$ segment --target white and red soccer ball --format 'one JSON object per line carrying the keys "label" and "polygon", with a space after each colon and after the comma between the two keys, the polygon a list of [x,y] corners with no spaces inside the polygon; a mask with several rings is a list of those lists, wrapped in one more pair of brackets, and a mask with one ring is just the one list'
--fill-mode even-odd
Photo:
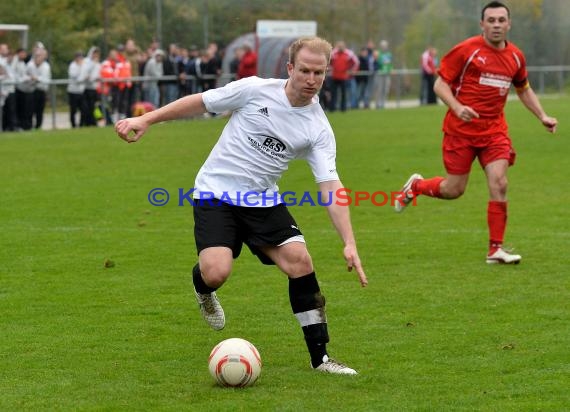
{"label": "white and red soccer ball", "polygon": [[227,387],[243,387],[252,385],[257,380],[261,373],[262,363],[260,355],[255,346],[247,340],[239,338],[231,338],[218,343],[212,350],[209,357],[209,372],[219,385]]}

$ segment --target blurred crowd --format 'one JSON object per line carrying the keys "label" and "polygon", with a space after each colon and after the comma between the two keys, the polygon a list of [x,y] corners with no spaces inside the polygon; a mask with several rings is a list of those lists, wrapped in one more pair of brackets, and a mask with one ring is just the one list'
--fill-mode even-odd
{"label": "blurred crowd", "polygon": [[[360,48],[358,54],[346,46],[345,41],[338,41],[332,52],[328,75],[320,95],[321,103],[325,109],[330,111],[356,109],[384,109],[391,91],[392,72],[394,67],[394,59],[387,40],[381,40],[376,48],[374,41],[369,41],[366,45]],[[429,45],[420,57],[421,80],[419,100],[421,104],[436,104],[437,100],[433,90],[433,86],[437,72],[437,50]]]}
{"label": "blurred crowd", "polygon": [[390,83],[393,66],[393,58],[388,41],[382,39],[377,49],[373,41],[369,41],[366,46],[361,47],[357,55],[354,51],[347,47],[345,41],[337,41],[332,52],[328,75],[321,93],[321,103],[325,109],[331,111],[363,108],[380,109],[384,108],[390,91]]}
{"label": "blurred crowd", "polygon": [[[183,47],[173,43],[163,50],[154,39],[146,48],[139,47],[132,38],[109,50],[105,57],[97,46],[86,51],[76,51],[68,67],[67,94],[71,127],[110,125],[122,118],[139,115],[167,104],[181,97],[217,87],[221,80],[224,50],[220,50],[215,42],[202,49],[195,46]],[[387,40],[381,40],[377,47],[371,40],[356,53],[340,40],[334,46],[325,83],[320,93],[321,104],[325,110],[331,111],[368,108],[383,109],[390,93],[393,56]],[[2,108],[2,131],[41,129],[47,96],[52,78],[48,52],[42,43],[38,42],[30,52],[23,49],[12,51],[7,44],[0,44],[0,104]],[[223,83],[257,74],[258,57],[255,46],[246,42],[235,48]],[[433,85],[437,66],[436,49],[430,46],[421,56],[422,82],[420,103],[434,104]]]}
{"label": "blurred crowd", "polygon": [[[119,119],[141,114],[167,104],[183,96],[217,87],[222,71],[222,55],[216,43],[210,43],[204,50],[194,46],[186,48],[171,43],[166,50],[161,49],[157,41],[153,41],[145,48],[140,48],[132,38],[112,49],[104,57],[99,47],[92,47],[86,52],[76,51],[68,67],[67,94],[71,127],[96,126],[102,124],[112,124]],[[8,44],[0,44],[0,106],[2,110],[2,131],[15,131],[41,128],[47,96],[52,76],[48,52],[42,43],[37,43],[30,52],[23,49],[12,51]],[[231,63],[229,80],[257,75],[257,56],[251,44],[244,44],[235,49],[235,55]]]}
{"label": "blurred crowd", "polygon": [[31,53],[21,48],[12,53],[7,44],[0,44],[0,79],[2,83],[0,89],[0,106],[2,106],[2,130],[11,131],[37,129],[41,128],[43,121],[43,115],[46,103],[48,91],[51,79],[51,69],[48,59],[48,52],[42,43],[36,43]]}

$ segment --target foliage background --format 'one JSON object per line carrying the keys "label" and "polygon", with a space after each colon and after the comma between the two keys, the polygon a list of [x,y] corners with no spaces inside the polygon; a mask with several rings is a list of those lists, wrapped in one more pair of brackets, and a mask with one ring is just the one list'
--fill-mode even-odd
{"label": "foliage background", "polygon": [[[311,0],[184,0],[28,0],[25,7],[14,7],[13,2],[0,2],[0,23],[26,24],[30,26],[30,43],[41,40],[50,50],[54,77],[65,77],[68,63],[76,50],[85,50],[94,43],[105,50],[132,37],[142,47],[146,47],[154,37],[160,39],[163,46],[174,41],[183,46],[197,45],[201,47],[213,40],[223,47],[240,35],[254,31],[256,21],[262,19],[316,20],[320,35],[332,41],[343,39],[353,48],[358,48],[370,39],[378,43],[380,39],[389,39],[395,56],[395,68],[416,68],[420,54],[429,43],[443,52],[460,39],[479,32],[480,9],[488,1],[472,0]],[[570,65],[570,43],[566,34],[570,32],[570,11],[565,0],[518,0],[507,3],[511,9],[513,21],[511,39],[525,50],[530,65]],[[10,33],[0,33],[0,41],[7,41],[17,48],[18,37]]]}

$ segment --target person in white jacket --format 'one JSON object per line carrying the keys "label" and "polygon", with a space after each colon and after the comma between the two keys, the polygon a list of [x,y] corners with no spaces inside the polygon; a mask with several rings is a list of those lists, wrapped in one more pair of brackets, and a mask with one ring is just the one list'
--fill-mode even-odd
{"label": "person in white jacket", "polygon": [[0,116],[2,120],[0,124],[0,130],[7,131],[14,131],[18,130],[18,125],[16,108],[15,85],[16,76],[14,70],[14,63],[16,58],[11,52],[7,43],[0,43],[0,107],[1,111]]}
{"label": "person in white jacket", "polygon": [[[68,78],[69,82],[67,86],[67,91],[69,108],[70,122],[72,128],[85,125],[85,103],[84,98],[85,82],[82,76],[82,67],[84,63],[84,56],[82,52],[76,52],[73,60],[68,67]],[[80,115],[80,120],[78,123],[76,118],[78,111]]]}
{"label": "person in white jacket", "polygon": [[143,84],[143,91],[144,99],[152,104],[156,107],[160,107],[160,89],[158,83],[158,78],[163,76],[163,67],[162,63],[165,57],[164,51],[160,49],[157,49],[145,65],[144,72],[144,76],[153,79],[145,80]]}
{"label": "person in white jacket", "polygon": [[84,83],[84,105],[85,113],[82,118],[85,126],[97,126],[97,120],[95,117],[95,112],[99,96],[98,89],[100,77],[100,69],[101,65],[100,60],[100,49],[94,46],[89,49],[86,59],[85,58],[81,67],[81,73],[80,78]]}
{"label": "person in white jacket", "polygon": [[13,65],[16,84],[16,110],[19,127],[23,130],[30,130],[32,126],[33,95],[34,87],[33,82],[28,72],[27,65],[28,53],[25,49],[21,48],[16,51]]}
{"label": "person in white jacket", "polygon": [[47,97],[47,93],[49,89],[52,77],[51,72],[51,66],[47,60],[48,54],[47,49],[39,47],[34,50],[33,58],[27,63],[27,71],[33,83],[33,107],[32,120],[36,120],[32,123],[35,129],[41,129],[43,121],[43,115],[45,108]]}

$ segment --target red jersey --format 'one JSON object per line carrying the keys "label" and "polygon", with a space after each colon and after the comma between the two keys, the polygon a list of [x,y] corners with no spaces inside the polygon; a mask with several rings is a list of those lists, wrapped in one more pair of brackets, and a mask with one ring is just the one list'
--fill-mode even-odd
{"label": "red jersey", "polygon": [[253,51],[247,51],[242,57],[239,63],[237,73],[237,78],[240,79],[257,75],[257,54]]}
{"label": "red jersey", "polygon": [[446,114],[443,125],[443,131],[450,135],[470,137],[475,136],[490,136],[498,134],[507,134],[508,130],[504,115],[504,109],[511,84],[518,88],[526,87],[528,83],[525,56],[513,43],[507,42],[505,48],[499,50],[488,45],[481,34],[465,40],[454,47],[442,58],[438,75],[450,86],[455,96],[461,104],[472,107],[480,116],[479,120],[475,118],[470,122],[461,121],[450,109]]}
{"label": "red jersey", "polygon": [[[107,59],[102,62],[100,69],[100,78],[106,80],[115,78],[116,63],[113,60]],[[115,83],[109,82],[98,82],[98,93],[106,95],[109,95],[111,87]]]}
{"label": "red jersey", "polygon": [[331,78],[335,80],[347,80],[351,77],[350,70],[358,70],[359,62],[358,57],[351,51],[347,49],[342,50],[334,49],[331,54],[330,64],[331,72]]}

